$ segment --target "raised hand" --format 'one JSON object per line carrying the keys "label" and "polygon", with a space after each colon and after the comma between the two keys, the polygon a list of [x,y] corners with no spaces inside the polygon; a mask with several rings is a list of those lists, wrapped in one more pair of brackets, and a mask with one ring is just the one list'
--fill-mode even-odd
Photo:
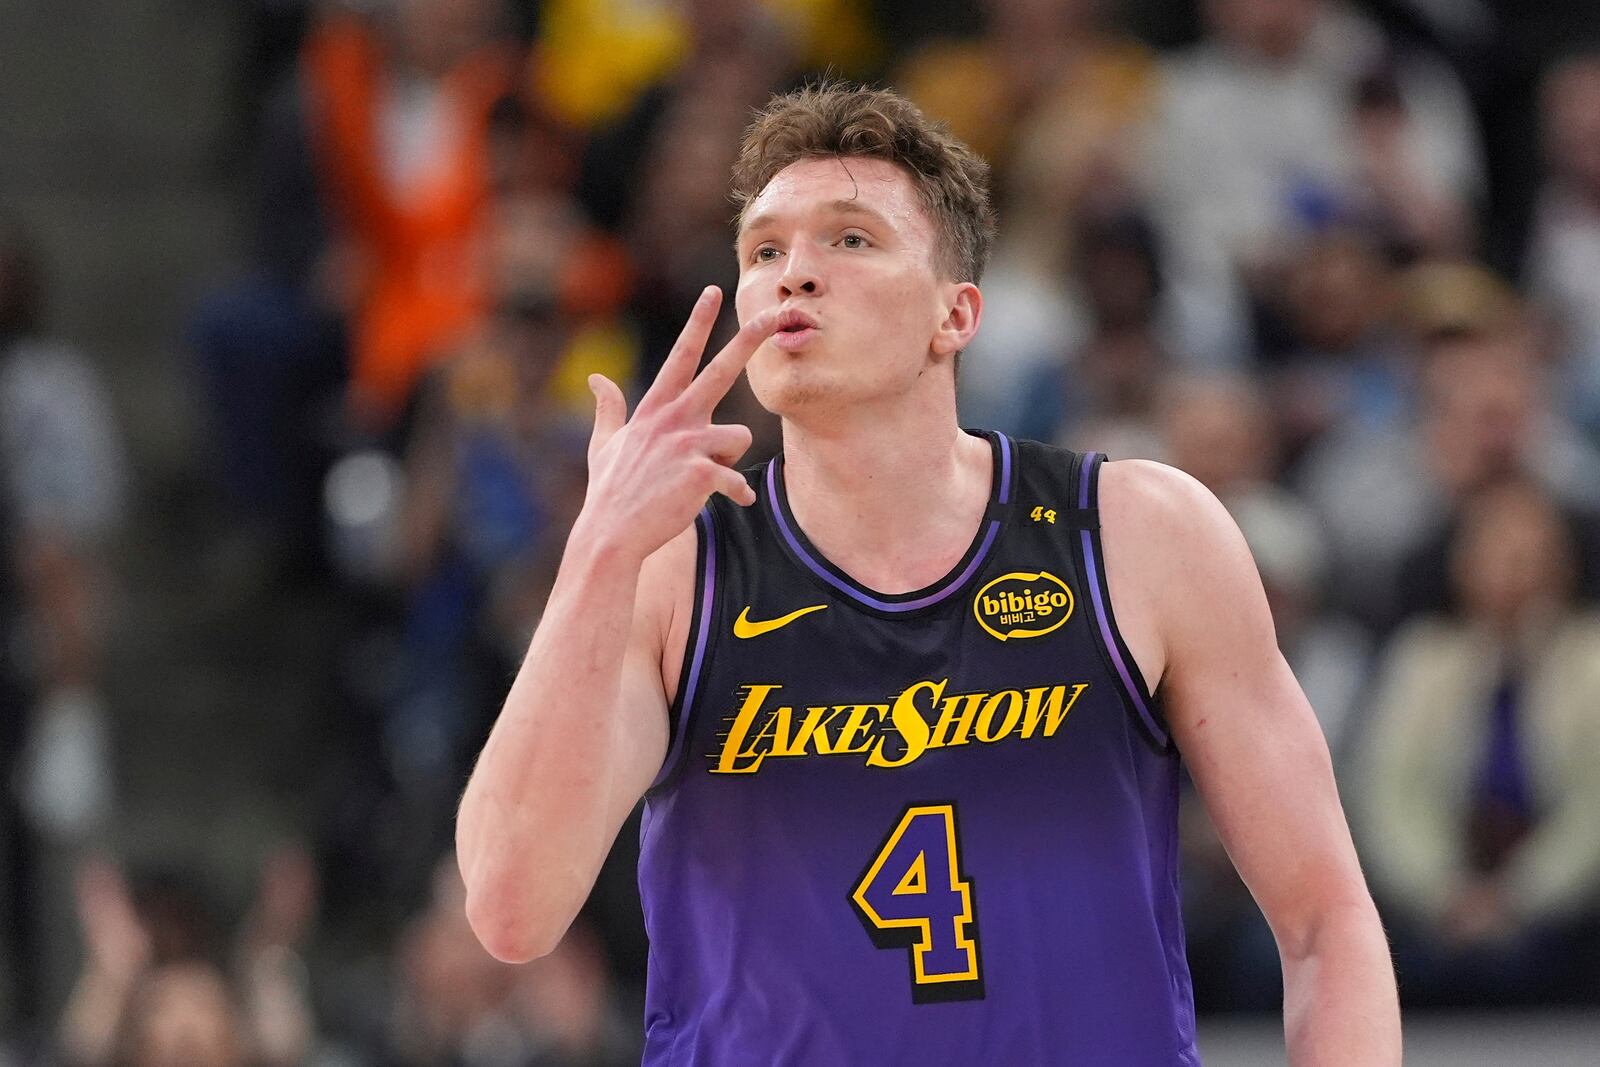
{"label": "raised hand", "polygon": [[767,312],[748,321],[697,377],[695,372],[721,304],[721,290],[709,286],[701,295],[685,327],[656,378],[629,419],[621,389],[603,375],[592,375],[588,381],[596,397],[596,419],[588,452],[589,486],[579,523],[589,535],[603,538],[641,561],[685,529],[713,491],[746,506],[755,503],[755,492],[732,466],[751,444],[751,431],[743,425],[712,424],[712,413],[757,349],[773,331],[776,315]]}
{"label": "raised hand", "polygon": [[87,967],[99,975],[118,984],[131,983],[151,960],[152,948],[150,936],[136,910],[122,873],[116,865],[107,859],[95,857],[84,860],[78,868],[75,887],[78,916],[84,942]]}

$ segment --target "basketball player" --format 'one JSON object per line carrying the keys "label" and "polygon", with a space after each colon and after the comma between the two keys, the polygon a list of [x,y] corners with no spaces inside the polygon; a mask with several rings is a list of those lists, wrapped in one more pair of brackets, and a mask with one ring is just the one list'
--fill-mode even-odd
{"label": "basketball player", "polygon": [[[599,377],[588,492],[540,626],[460,805],[457,841],[473,928],[495,956],[518,962],[550,951],[581,906],[624,818],[645,797],[639,878],[651,944],[645,1063],[689,1065],[1066,1064],[1130,1067],[1199,1063],[1179,907],[1175,813],[1181,752],[1235,862],[1269,919],[1282,953],[1287,1039],[1293,1064],[1396,1065],[1400,1023],[1386,943],[1350,842],[1321,733],[1276,644],[1260,583],[1240,535],[1218,502],[1183,473],[958,428],[954,365],[981,322],[979,277],[993,232],[984,164],[894,94],[825,86],[776,99],[748,131],[736,172],[739,334],[695,376],[720,298],[709,289],[630,419],[618,387]],[[745,427],[712,425],[712,410],[746,365],[756,397],[783,420],[784,454],[742,475],[731,467],[751,439]]]}

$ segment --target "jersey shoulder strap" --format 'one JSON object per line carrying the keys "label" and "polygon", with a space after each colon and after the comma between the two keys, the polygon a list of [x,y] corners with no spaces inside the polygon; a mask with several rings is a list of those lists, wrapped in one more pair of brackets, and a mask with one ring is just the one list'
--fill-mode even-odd
{"label": "jersey shoulder strap", "polygon": [[1067,529],[1067,539],[1075,570],[1084,584],[1091,625],[1104,666],[1115,680],[1125,707],[1147,740],[1159,751],[1171,751],[1172,740],[1156,696],[1151,692],[1118,627],[1105,568],[1099,505],[1100,476],[1107,457],[1099,452],[1074,452],[1035,442],[1018,441],[1022,477],[1038,488],[1033,498],[1056,499],[1067,506],[1057,508],[1056,522]]}
{"label": "jersey shoulder strap", "polygon": [[[713,494],[694,521],[697,549],[689,628],[680,671],[678,689],[669,708],[667,757],[646,795],[657,796],[675,784],[681,777],[686,760],[685,755],[695,729],[705,679],[718,652],[718,636],[733,626],[732,611],[726,606],[745,599],[753,576],[765,568],[765,552],[772,550],[757,508],[739,506],[720,494]],[[763,463],[740,471],[758,495],[763,492],[762,481],[767,464]]]}

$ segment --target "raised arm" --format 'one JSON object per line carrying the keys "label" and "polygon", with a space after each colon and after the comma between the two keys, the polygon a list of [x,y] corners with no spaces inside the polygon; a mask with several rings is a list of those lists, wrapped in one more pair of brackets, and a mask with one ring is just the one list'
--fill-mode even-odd
{"label": "raised arm", "polygon": [[675,635],[680,649],[694,565],[693,518],[713,491],[745,504],[754,503],[754,493],[731,465],[750,445],[747,427],[712,425],[710,413],[771,329],[770,315],[751,320],[697,378],[694,373],[720,304],[720,293],[710,288],[630,421],[619,388],[599,375],[590,380],[597,397],[596,424],[589,451],[590,485],[536,634],[465,791],[457,818],[457,853],[467,891],[468,920],[488,951],[504,961],[522,962],[553,950],[581,907],[624,819],[662,766],[667,748],[667,706],[676,681],[670,638]]}
{"label": "raised arm", "polygon": [[1108,577],[1125,637],[1148,678],[1158,678],[1168,722],[1224,845],[1274,931],[1284,969],[1285,1025],[1290,1061],[1294,1067],[1396,1065],[1401,1061],[1400,1015],[1387,942],[1359,866],[1335,785],[1328,748],[1312,711],[1279,649],[1258,574],[1242,536],[1217,499],[1187,475],[1157,464],[1129,461],[1105,465],[1102,475],[1101,508]]}

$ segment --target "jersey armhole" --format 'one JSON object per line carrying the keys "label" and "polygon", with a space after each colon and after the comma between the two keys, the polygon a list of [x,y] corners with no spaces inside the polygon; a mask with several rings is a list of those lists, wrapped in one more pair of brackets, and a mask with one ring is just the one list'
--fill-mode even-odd
{"label": "jersey armhole", "polygon": [[1119,682],[1119,692],[1125,707],[1139,728],[1141,735],[1158,751],[1164,753],[1171,751],[1172,741],[1157,700],[1150,690],[1116,623],[1105,567],[1100,524],[1098,520],[1098,486],[1100,471],[1107,458],[1102,454],[1089,451],[1077,459],[1073,469],[1072,494],[1079,511],[1094,514],[1094,521],[1083,523],[1075,533],[1073,553],[1089,595],[1092,627],[1098,639],[1095,643],[1108,670]]}
{"label": "jersey armhole", "polygon": [[689,628],[679,675],[680,683],[668,712],[669,735],[667,753],[660,770],[645,795],[649,799],[667,788],[678,778],[693,727],[699,684],[710,652],[709,634],[712,630],[712,616],[716,608],[717,550],[717,530],[712,508],[709,504],[696,516],[695,525],[697,536],[696,570]]}

